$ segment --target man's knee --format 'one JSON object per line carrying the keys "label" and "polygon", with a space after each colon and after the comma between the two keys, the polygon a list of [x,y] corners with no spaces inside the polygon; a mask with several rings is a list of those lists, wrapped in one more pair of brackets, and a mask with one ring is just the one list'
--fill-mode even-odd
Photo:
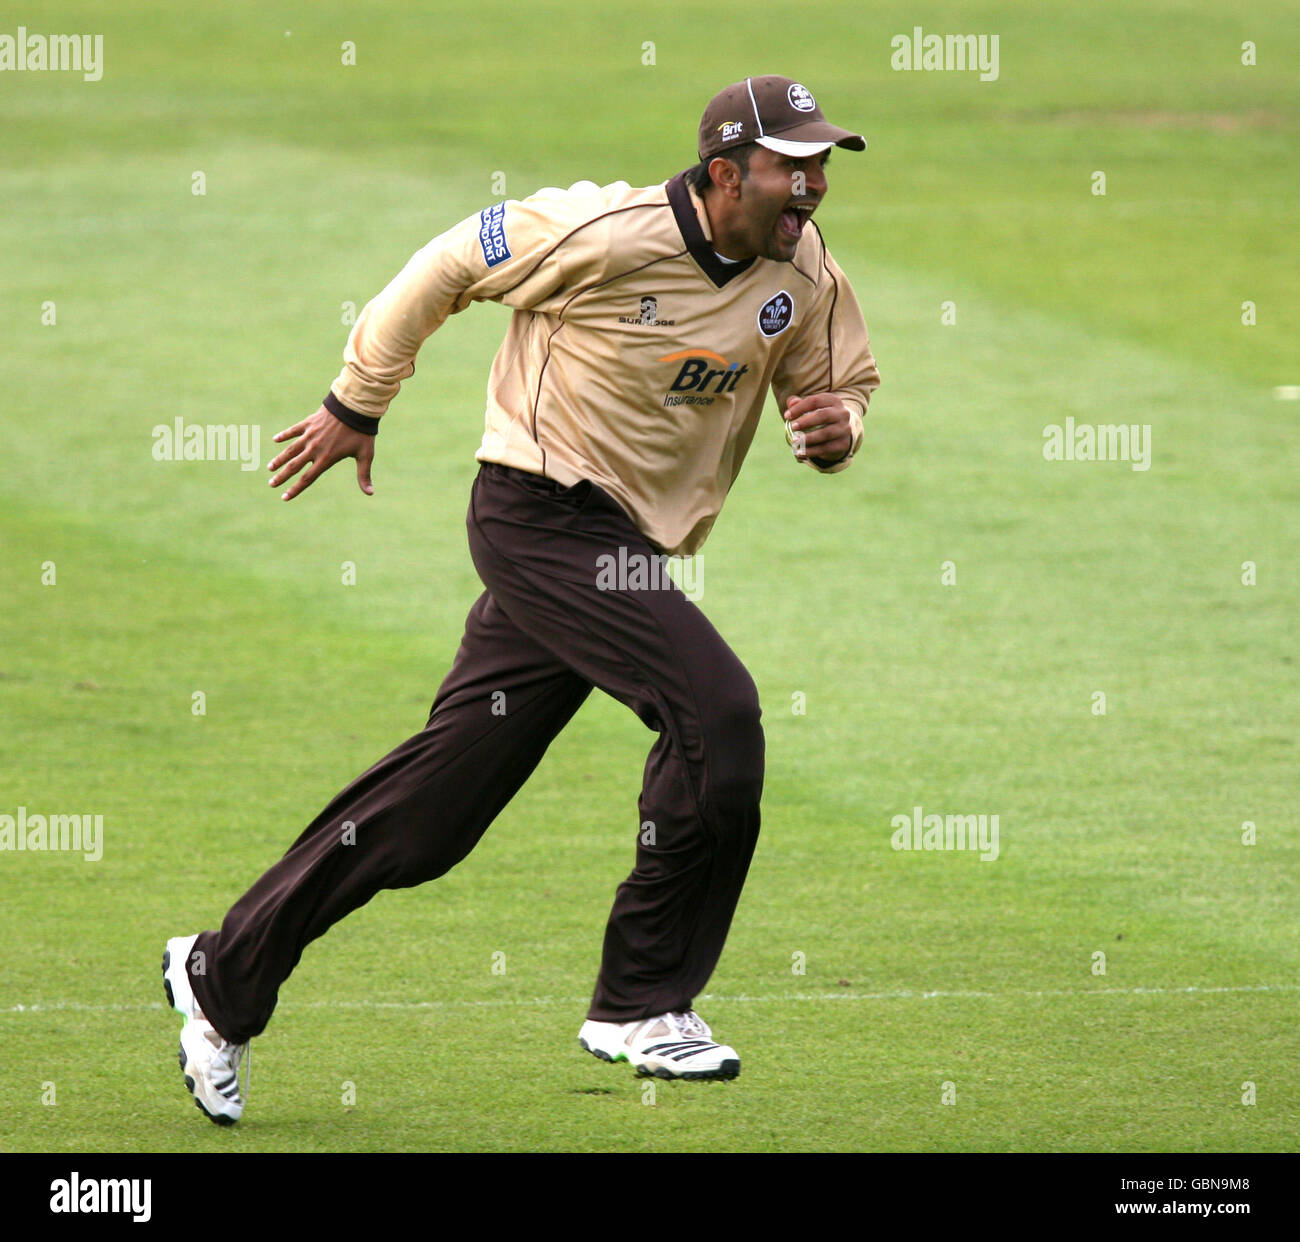
{"label": "man's knee", "polygon": [[764,772],[765,743],[757,688],[749,674],[742,669],[725,683],[708,688],[707,727],[709,789],[708,800],[714,810],[735,813],[756,809],[761,794]]}

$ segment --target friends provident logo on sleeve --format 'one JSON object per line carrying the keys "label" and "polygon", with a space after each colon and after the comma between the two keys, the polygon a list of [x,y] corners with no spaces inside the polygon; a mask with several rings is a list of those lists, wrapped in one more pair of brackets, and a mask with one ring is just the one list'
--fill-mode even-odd
{"label": "friends provident logo on sleeve", "polygon": [[504,218],[505,212],[505,203],[499,203],[480,211],[479,241],[487,268],[492,268],[512,258],[511,252],[507,243]]}

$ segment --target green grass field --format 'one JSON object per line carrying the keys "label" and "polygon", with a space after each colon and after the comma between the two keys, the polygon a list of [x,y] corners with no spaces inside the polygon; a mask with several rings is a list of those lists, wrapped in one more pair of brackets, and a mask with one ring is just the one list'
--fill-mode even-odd
{"label": "green grass field", "polygon": [[[120,4],[34,3],[0,30],[103,33],[104,76],[0,72],[0,370],[9,470],[0,483],[0,811],[103,814],[103,859],[0,851],[0,1149],[11,1151],[1295,1151],[1300,1130],[1296,632],[1300,551],[1295,404],[1274,391],[1300,382],[1296,205],[1300,12],[1274,0],[1238,12],[1207,0],[1031,4],[681,4]],[[165,939],[210,927],[341,786],[422,724],[479,588],[463,534],[487,373],[509,312],[476,305],[433,337],[383,425],[369,500],[345,462],[289,506],[235,462],[156,462],[151,429],[170,422],[258,424],[264,467],[274,433],[315,409],[341,364],[343,302],[362,306],[427,239],[494,199],[579,180],[658,182],[691,163],[701,107],[726,82],[771,71],[805,80],[833,120],[867,134],[866,154],[836,153],[819,222],[860,297],[882,373],[863,451],[848,472],[824,479],[790,461],[774,406],[705,552],[703,607],[756,676],[769,740],[763,835],[726,952],[698,1009],[745,1060],[736,1083],[655,1087],[578,1049],[610,899],[632,863],[641,766],[652,737],[624,707],[594,695],[472,857],[435,885],[381,896],[308,949],[254,1055],[251,1098],[240,1126],[219,1131],[188,1100],[174,1062],[179,1018],[163,1008],[158,965]],[[890,38],[923,30],[1000,35],[1000,76],[890,70]],[[1000,857],[891,849],[892,817],[925,812],[999,815]],[[1065,421],[1150,425],[1151,465],[1044,461],[1043,430]]]}

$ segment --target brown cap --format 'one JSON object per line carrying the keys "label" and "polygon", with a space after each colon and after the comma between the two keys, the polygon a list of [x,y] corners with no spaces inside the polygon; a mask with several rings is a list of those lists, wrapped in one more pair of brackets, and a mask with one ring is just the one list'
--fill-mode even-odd
{"label": "brown cap", "polygon": [[800,83],[775,74],[744,79],[725,88],[710,101],[700,122],[698,153],[702,161],[733,147],[754,141],[782,154],[798,156],[814,155],[835,145],[859,151],[867,148],[863,136],[827,123],[810,91]]}

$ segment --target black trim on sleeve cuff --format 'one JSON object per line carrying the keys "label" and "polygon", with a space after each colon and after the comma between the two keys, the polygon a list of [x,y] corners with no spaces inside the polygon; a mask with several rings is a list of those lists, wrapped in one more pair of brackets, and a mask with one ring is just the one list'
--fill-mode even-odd
{"label": "black trim on sleeve cuff", "polygon": [[350,409],[337,399],[331,389],[323,400],[323,405],[332,414],[347,426],[359,432],[370,435],[376,435],[379,427],[379,419],[370,417]]}

